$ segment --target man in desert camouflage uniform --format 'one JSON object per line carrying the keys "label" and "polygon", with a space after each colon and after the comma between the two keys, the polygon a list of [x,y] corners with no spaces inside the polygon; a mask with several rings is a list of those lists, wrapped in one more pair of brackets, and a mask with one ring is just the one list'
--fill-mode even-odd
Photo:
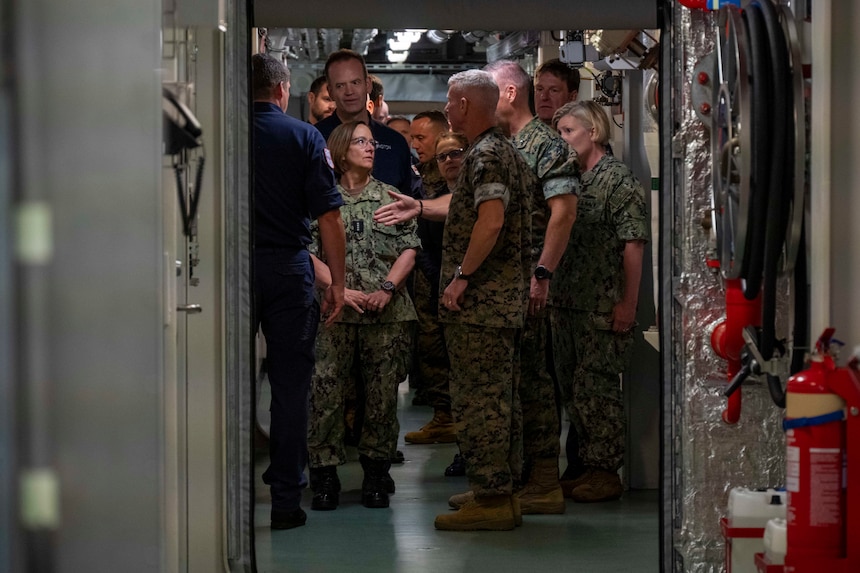
{"label": "man in desert camouflage uniform", "polygon": [[551,313],[555,367],[566,408],[579,437],[579,455],[588,469],[576,479],[562,482],[566,494],[578,502],[599,502],[620,498],[623,489],[617,472],[623,462],[626,426],[619,376],[627,365],[632,341],[644,246],[648,239],[648,219],[642,188],[629,168],[606,151],[610,126],[604,110],[595,102],[565,104],[556,114],[555,121],[565,138],[563,118],[581,120],[579,142],[585,141],[585,152],[577,149],[583,166],[582,187],[579,198],[577,220],[573,228],[567,252],[558,270],[572,280],[554,285]]}
{"label": "man in desert camouflage uniform", "polygon": [[457,191],[452,196],[443,238],[441,319],[445,324],[451,371],[451,395],[462,455],[466,459],[467,474],[474,497],[454,513],[438,515],[434,527],[445,530],[511,529],[516,525],[512,498],[513,482],[521,473],[522,459],[513,438],[521,431],[516,390],[519,367],[518,337],[525,313],[529,268],[531,203],[535,177],[507,139],[496,129],[495,110],[499,92],[490,74],[472,69],[450,77],[446,112],[453,130],[464,132],[470,144],[463,166]]}
{"label": "man in desert camouflage uniform", "polygon": [[548,333],[549,325],[547,305],[551,304],[550,285],[567,278],[558,274],[557,268],[564,254],[576,216],[579,170],[575,155],[557,133],[531,114],[528,103],[532,82],[527,73],[515,61],[497,61],[485,67],[500,87],[500,95],[496,113],[499,126],[509,137],[540,183],[540,195],[533,201],[532,220],[532,238],[529,312],[522,332],[520,399],[523,413],[523,454],[529,469],[528,482],[517,494],[524,514],[564,513],[565,509],[564,497],[558,480],[559,438],[560,422],[554,381],[547,369]]}

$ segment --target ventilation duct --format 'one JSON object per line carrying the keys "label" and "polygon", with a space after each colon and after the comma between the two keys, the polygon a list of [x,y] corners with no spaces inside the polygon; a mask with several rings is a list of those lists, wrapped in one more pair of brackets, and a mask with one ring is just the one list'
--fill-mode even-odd
{"label": "ventilation duct", "polygon": [[488,36],[488,32],[483,30],[474,30],[470,31],[466,31],[462,32],[462,36],[466,42],[474,44],[479,42]]}
{"label": "ventilation duct", "polygon": [[319,33],[323,41],[323,48],[326,55],[336,51],[340,48],[340,43],[343,36],[343,31],[338,28],[321,28]]}
{"label": "ventilation duct", "polygon": [[366,55],[370,44],[373,39],[378,33],[378,29],[355,29],[353,32],[352,44],[351,45],[352,50],[362,55]]}
{"label": "ventilation duct", "polygon": [[312,61],[317,61],[320,57],[319,45],[317,29],[315,28],[304,28],[303,33],[305,37],[308,58]]}
{"label": "ventilation duct", "polygon": [[453,30],[444,30],[432,29],[427,31],[425,35],[428,41],[435,44],[442,44],[448,41],[452,35],[457,31]]}

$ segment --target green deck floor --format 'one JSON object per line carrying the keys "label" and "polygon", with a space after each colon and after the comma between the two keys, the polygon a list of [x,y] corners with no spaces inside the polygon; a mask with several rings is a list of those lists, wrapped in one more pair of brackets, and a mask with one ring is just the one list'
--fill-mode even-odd
{"label": "green deck floor", "polygon": [[405,382],[399,395],[400,443],[406,462],[391,467],[397,490],[388,509],[365,509],[360,502],[361,468],[356,460],[338,468],[343,487],[339,509],[325,512],[309,511],[311,492],[306,489],[302,505],[308,513],[308,525],[296,529],[272,532],[269,527],[269,491],[259,478],[268,461],[264,455],[256,463],[256,527],[257,569],[259,573],[505,573],[512,572],[650,573],[659,571],[658,496],[656,490],[627,492],[620,501],[586,505],[569,501],[565,515],[525,516],[523,526],[507,532],[439,532],[432,527],[435,515],[448,511],[448,496],[468,490],[466,477],[450,478],[442,475],[457,449],[454,445],[405,445],[402,437],[405,432],[417,429],[432,417],[431,408],[411,406],[411,395]]}

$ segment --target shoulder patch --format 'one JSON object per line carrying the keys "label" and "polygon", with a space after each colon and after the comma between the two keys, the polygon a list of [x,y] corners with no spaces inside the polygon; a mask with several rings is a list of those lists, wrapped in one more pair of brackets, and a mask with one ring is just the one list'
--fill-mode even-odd
{"label": "shoulder patch", "polygon": [[324,149],[324,155],[327,163],[332,170],[335,168],[330,151],[327,147],[325,148]]}

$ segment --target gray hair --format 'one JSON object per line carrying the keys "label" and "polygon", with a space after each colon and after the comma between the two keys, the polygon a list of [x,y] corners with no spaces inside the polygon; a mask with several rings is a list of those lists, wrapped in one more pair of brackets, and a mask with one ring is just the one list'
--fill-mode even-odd
{"label": "gray hair", "polygon": [[512,85],[516,87],[517,91],[528,99],[528,95],[532,88],[532,82],[531,78],[523,69],[518,62],[511,60],[499,60],[486,65],[483,69],[500,79],[500,83]]}
{"label": "gray hair", "polygon": [[498,103],[500,91],[491,74],[485,71],[472,69],[457,73],[450,77],[448,81],[448,86],[450,91],[459,92],[470,95],[469,99],[476,105],[491,114],[495,114],[495,109]]}

